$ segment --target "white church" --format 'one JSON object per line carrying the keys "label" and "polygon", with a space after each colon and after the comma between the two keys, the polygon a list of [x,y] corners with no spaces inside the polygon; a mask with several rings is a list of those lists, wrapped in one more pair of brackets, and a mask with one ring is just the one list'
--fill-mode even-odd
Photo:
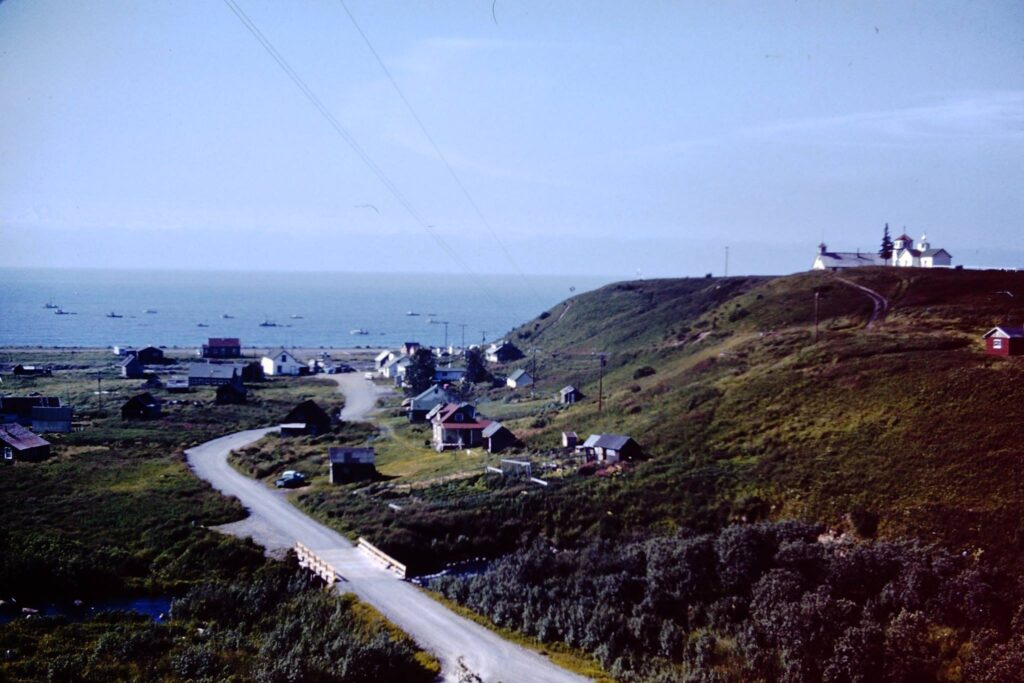
{"label": "white church", "polygon": [[830,252],[824,243],[819,245],[818,252],[812,265],[812,270],[823,270],[836,271],[854,267],[877,266],[918,267],[924,268],[948,267],[952,265],[952,255],[944,249],[931,247],[926,235],[922,235],[920,241],[915,245],[912,239],[904,233],[893,240],[893,251],[891,259],[883,259],[878,253],[868,252]]}

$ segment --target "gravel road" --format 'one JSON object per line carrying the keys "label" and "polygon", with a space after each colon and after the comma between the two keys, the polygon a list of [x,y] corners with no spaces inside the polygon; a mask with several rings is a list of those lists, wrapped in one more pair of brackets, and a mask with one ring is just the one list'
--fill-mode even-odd
{"label": "gravel road", "polygon": [[[587,680],[557,667],[541,655],[506,641],[490,631],[452,612],[426,595],[415,586],[399,579],[336,532],[309,517],[289,503],[285,495],[239,473],[227,464],[228,453],[259,439],[272,429],[257,429],[227,435],[186,451],[188,461],[194,472],[224,494],[236,496],[250,512],[251,518],[223,529],[231,533],[249,535],[272,550],[279,550],[299,540],[333,565],[345,579],[338,584],[339,590],[351,592],[372,605],[442,661],[444,680],[457,682],[465,669],[487,682],[577,682]],[[335,376],[346,396],[346,419],[364,418],[374,407],[379,389],[359,375]]]}

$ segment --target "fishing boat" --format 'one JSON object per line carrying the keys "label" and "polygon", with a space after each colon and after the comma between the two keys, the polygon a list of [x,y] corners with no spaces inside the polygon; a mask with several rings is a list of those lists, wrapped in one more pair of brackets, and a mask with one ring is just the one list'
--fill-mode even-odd
{"label": "fishing boat", "polygon": [[111,318],[123,318],[123,315],[116,313],[112,311],[107,314],[106,313],[106,317]]}
{"label": "fishing boat", "polygon": [[302,315],[294,314],[290,316],[290,319],[303,319],[303,317]]}
{"label": "fishing boat", "polygon": [[350,330],[350,335],[367,335],[370,333],[364,328],[357,328]]}
{"label": "fishing boat", "polygon": [[47,309],[57,309],[60,307],[55,303],[51,300],[44,304],[44,308]]}
{"label": "fishing boat", "polygon": [[406,315],[409,316],[418,316],[421,314],[420,313],[412,311],[407,311]]}
{"label": "fishing boat", "polygon": [[235,317],[227,313],[223,313],[221,317],[223,319],[232,319]]}
{"label": "fishing boat", "polygon": [[57,315],[76,315],[76,313],[72,312],[65,311],[61,308],[57,307],[55,311],[56,316]]}
{"label": "fishing boat", "polygon": [[270,321],[270,320],[265,318],[265,320],[259,324],[259,326],[264,327],[278,327],[279,325],[275,322]]}
{"label": "fishing boat", "polygon": [[197,323],[197,327],[204,328],[209,327],[209,325],[204,323]]}
{"label": "fishing boat", "polygon": [[159,312],[155,309],[145,309],[144,312],[146,314],[156,314]]}

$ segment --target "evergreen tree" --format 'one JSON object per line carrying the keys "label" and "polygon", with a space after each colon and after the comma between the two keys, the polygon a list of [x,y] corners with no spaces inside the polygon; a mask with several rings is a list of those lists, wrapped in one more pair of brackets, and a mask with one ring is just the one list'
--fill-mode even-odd
{"label": "evergreen tree", "polygon": [[466,368],[465,381],[472,383],[481,382],[487,380],[489,376],[483,354],[479,348],[471,348],[466,351]]}
{"label": "evergreen tree", "polygon": [[891,238],[888,224],[886,222],[879,254],[887,263],[892,258],[894,246]]}
{"label": "evergreen tree", "polygon": [[413,356],[411,364],[406,369],[406,382],[408,386],[408,392],[412,395],[417,395],[434,385],[435,361],[431,349],[419,348]]}

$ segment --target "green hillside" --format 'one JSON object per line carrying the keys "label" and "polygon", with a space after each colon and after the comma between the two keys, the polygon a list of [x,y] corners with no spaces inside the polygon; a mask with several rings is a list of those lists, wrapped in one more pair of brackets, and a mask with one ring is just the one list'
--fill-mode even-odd
{"label": "green hillside", "polygon": [[[849,512],[877,514],[880,536],[912,536],[1017,564],[1024,555],[1024,493],[1019,485],[1024,455],[1024,359],[996,359],[985,355],[980,335],[995,324],[1024,320],[1024,272],[862,269],[843,277],[888,297],[891,306],[885,318],[868,327],[874,305],[865,293],[825,272],[773,278],[649,280],[615,284],[569,299],[508,335],[525,350],[537,348],[538,392],[552,394],[565,383],[578,383],[589,399],[551,415],[542,429],[526,418],[515,426],[533,448],[556,445],[559,431],[631,433],[652,457],[628,476],[645,523],[690,523],[668,499],[690,493],[685,483],[695,473],[713,468],[715,485],[704,489],[703,519],[804,518],[842,528]],[[608,353],[604,377],[604,411],[598,413],[596,352]],[[819,337],[814,339],[815,291],[818,295]],[[634,379],[645,366],[655,373]]]}

